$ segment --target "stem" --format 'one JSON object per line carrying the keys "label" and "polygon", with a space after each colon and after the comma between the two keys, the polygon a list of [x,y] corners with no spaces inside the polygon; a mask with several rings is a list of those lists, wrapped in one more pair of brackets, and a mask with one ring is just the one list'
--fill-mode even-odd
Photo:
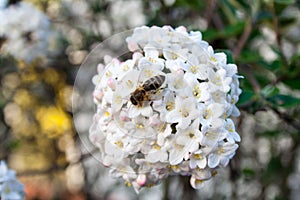
{"label": "stem", "polygon": [[274,29],[276,36],[276,42],[279,50],[281,54],[281,56],[286,67],[287,65],[288,67],[288,61],[284,54],[282,45],[281,40],[281,36],[279,32],[278,16],[277,15],[275,9],[275,5],[274,5],[275,3],[272,4],[273,19],[273,23]]}
{"label": "stem", "polygon": [[183,192],[182,199],[191,200],[195,200],[199,199],[198,194],[197,196],[197,191],[193,188],[191,187],[190,182],[190,176],[181,176],[180,179],[183,186]]}
{"label": "stem", "polygon": [[164,185],[164,195],[162,199],[163,200],[169,200],[169,189],[170,181],[170,177],[169,177],[165,180]]}
{"label": "stem", "polygon": [[252,22],[250,17],[249,17],[245,25],[244,31],[237,45],[233,50],[234,59],[236,59],[240,54],[248,39],[252,31]]}

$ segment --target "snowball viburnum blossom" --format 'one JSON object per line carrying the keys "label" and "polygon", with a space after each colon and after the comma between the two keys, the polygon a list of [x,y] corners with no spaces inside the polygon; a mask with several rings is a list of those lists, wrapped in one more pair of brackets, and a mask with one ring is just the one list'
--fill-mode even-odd
{"label": "snowball viburnum blossom", "polygon": [[20,200],[24,199],[25,195],[24,191],[24,187],[16,178],[16,176],[15,171],[9,169],[4,161],[0,161],[0,199],[3,200],[12,200],[12,199],[16,200]]}
{"label": "snowball viburnum blossom", "polygon": [[111,167],[111,174],[115,177],[121,177],[125,180],[127,185],[133,186],[137,192],[143,187],[157,184],[170,175],[178,174],[191,177],[191,185],[195,188],[199,188],[208,180],[214,176],[216,168],[220,166],[226,166],[235,153],[240,138],[230,117],[239,115],[238,109],[235,105],[241,92],[239,84],[236,65],[227,63],[226,53],[215,53],[212,47],[203,40],[200,32],[187,32],[185,27],[172,28],[168,26],[160,27],[148,27],[144,26],[135,29],[132,36],[126,39],[129,50],[133,52],[132,58],[123,62],[112,58],[106,59],[105,64],[98,64],[98,74],[92,79],[95,85],[94,98],[97,109],[90,131],[90,140],[101,150],[101,158],[106,167]]}

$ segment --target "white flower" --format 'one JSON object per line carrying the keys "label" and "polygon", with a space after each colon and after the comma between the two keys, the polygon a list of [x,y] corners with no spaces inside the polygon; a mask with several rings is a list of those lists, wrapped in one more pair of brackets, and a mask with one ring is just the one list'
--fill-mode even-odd
{"label": "white flower", "polygon": [[0,182],[2,182],[6,180],[7,178],[8,169],[6,163],[3,161],[1,161],[0,164]]}
{"label": "white flower", "polygon": [[207,106],[203,104],[198,104],[199,109],[201,113],[200,118],[201,124],[204,126],[208,126],[213,128],[217,128],[221,127],[224,123],[223,115],[225,111],[223,105],[218,103],[212,103]]}
{"label": "white flower", "polygon": [[228,119],[227,118],[226,123],[225,127],[227,131],[227,135],[226,137],[229,143],[231,143],[240,142],[241,140],[240,136],[239,135],[236,131],[235,128],[234,123],[231,119]]}
{"label": "white flower", "polygon": [[213,148],[217,145],[218,141],[222,140],[224,139],[226,135],[222,128],[217,129],[213,128],[209,128],[208,126],[203,126],[205,127],[202,127],[203,138],[201,142],[201,145],[211,148]]}
{"label": "white flower", "polygon": [[196,55],[190,54],[192,55],[189,55],[187,64],[184,66],[183,67],[184,70],[189,73],[195,76],[196,79],[205,80],[208,78],[208,70],[211,68],[208,68],[206,63],[202,63],[198,58]]}
{"label": "white flower", "polygon": [[188,50],[189,49],[185,48],[183,49],[180,45],[176,44],[173,45],[167,48],[163,48],[163,56],[168,60],[182,61],[185,62],[187,60]]}
{"label": "white flower", "polygon": [[208,165],[210,168],[214,168],[220,164],[225,167],[228,163],[235,153],[236,149],[238,148],[238,144],[227,143],[221,142],[215,150],[215,151],[208,155]]}
{"label": "white flower", "polygon": [[230,77],[226,77],[226,70],[224,69],[219,69],[219,70],[215,72],[215,71],[211,69],[209,70],[208,79],[210,80],[209,85],[210,91],[213,92],[217,90],[219,90],[223,92],[228,92],[230,89],[230,83],[232,82],[232,78]]}
{"label": "white flower", "polygon": [[199,114],[197,111],[195,103],[193,99],[194,98],[189,98],[183,99],[179,97],[178,96],[175,100],[175,109],[174,109],[168,113],[166,117],[168,122],[173,123],[178,123],[177,127],[183,129],[187,128],[191,123],[192,120],[199,116]]}
{"label": "white flower", "polygon": [[207,157],[207,155],[208,154],[201,150],[197,150],[199,151],[195,151],[190,157],[190,162],[189,162],[191,169],[196,169],[194,168],[199,167],[200,169],[204,169],[206,167],[207,161],[206,155]]}
{"label": "white flower", "polygon": [[112,25],[116,28],[120,29],[123,28],[130,28],[138,26],[145,24],[145,18],[146,18],[143,12],[143,5],[141,1],[129,0],[122,0],[118,1],[112,1],[112,3],[110,7],[109,8],[109,12],[113,21]]}
{"label": "white flower", "polygon": [[[201,32],[194,32],[188,33],[185,27],[179,27],[175,29],[169,26],[159,27],[148,27],[144,26],[135,29],[132,36],[127,38],[128,47],[133,53],[132,59],[123,62],[109,57],[105,58],[105,67],[98,64],[98,73],[92,81],[95,85],[94,98],[97,108],[93,123],[90,129],[90,139],[100,150],[104,165],[110,167],[112,176],[123,178],[128,186],[132,186],[137,193],[144,186],[157,184],[171,174],[178,174],[184,176],[191,176],[191,185],[195,188],[199,188],[213,176],[213,169],[222,166],[226,166],[236,151],[240,138],[230,117],[239,115],[236,104],[241,91],[239,84],[236,65],[227,63],[226,55],[222,53],[215,53],[208,43],[202,40]],[[138,103],[135,102],[137,95],[140,99]]]}
{"label": "white flower", "polygon": [[162,147],[156,143],[155,142],[152,146],[152,148],[145,156],[145,160],[151,163],[162,162],[166,162],[168,160],[167,145],[166,145]]}
{"label": "white flower", "polygon": [[157,51],[154,47],[150,46],[146,46],[144,49],[145,55],[145,57],[140,59],[138,64],[140,68],[149,67],[160,70],[163,69],[164,65],[164,59],[159,58],[159,51]]}
{"label": "white flower", "polygon": [[170,165],[176,165],[180,164],[183,160],[184,158],[188,156],[188,149],[184,146],[186,145],[182,145],[175,143],[174,143],[171,148],[169,154],[169,159]]}
{"label": "white flower", "polygon": [[5,200],[12,200],[10,199],[20,200],[24,199],[24,194],[25,196],[24,190],[24,186],[17,180],[15,175],[15,171],[11,170],[8,169],[6,164],[4,161],[0,161],[0,199]]}
{"label": "white flower", "polygon": [[193,152],[200,148],[199,147],[199,146],[202,140],[203,135],[202,134],[199,130],[199,126],[200,124],[199,119],[196,119],[190,126],[185,129],[181,130],[177,130],[179,131],[175,134],[177,135],[176,139],[176,143],[182,145],[184,145],[186,150],[187,149],[189,152]]}
{"label": "white flower", "polygon": [[196,169],[190,179],[190,183],[193,188],[198,189],[202,188],[205,184],[206,181],[210,180],[210,179],[212,176],[211,172],[207,170],[204,170],[196,168]]}
{"label": "white flower", "polygon": [[24,199],[24,187],[21,183],[14,179],[13,180],[9,180],[3,183],[2,187],[1,195],[1,199],[6,200],[20,200]]}
{"label": "white flower", "polygon": [[[26,2],[20,2],[16,4],[11,5],[6,8],[0,10],[0,37],[4,37],[5,41],[2,47],[3,53],[9,54],[13,56],[17,59],[22,60],[29,63],[33,61],[37,58],[41,58],[46,59],[48,55],[54,54],[52,47],[53,47],[52,41],[57,37],[57,33],[52,30],[48,17],[33,6]],[[24,20],[29,19],[31,20]]]}
{"label": "white flower", "polygon": [[214,53],[214,51],[212,47],[210,45],[207,49],[209,54],[209,60],[212,66],[217,66],[215,67],[220,68],[222,64],[226,64],[227,58],[226,59],[226,54],[222,52],[220,53]]}
{"label": "white flower", "polygon": [[211,97],[210,93],[208,89],[208,83],[206,82],[200,82],[195,78],[194,77],[191,73],[186,73],[185,75],[185,79],[186,79],[189,86],[192,90],[192,95],[196,98],[197,102],[204,102],[208,101]]}
{"label": "white flower", "polygon": [[142,107],[135,106],[132,104],[131,104],[129,109],[128,111],[128,115],[130,118],[134,118],[139,116],[140,115],[148,117],[152,116],[153,112],[151,105],[150,107],[150,102],[145,102],[147,103],[144,103]]}
{"label": "white flower", "polygon": [[160,117],[162,121],[166,121],[166,115],[174,109],[175,109],[175,96],[173,92],[171,91],[167,91],[164,95],[162,101],[155,101],[153,104],[153,108],[160,113]]}

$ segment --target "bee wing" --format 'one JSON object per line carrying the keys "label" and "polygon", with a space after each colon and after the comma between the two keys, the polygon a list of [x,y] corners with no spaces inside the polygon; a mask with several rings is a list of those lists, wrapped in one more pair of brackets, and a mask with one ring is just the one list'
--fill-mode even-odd
{"label": "bee wing", "polygon": [[161,88],[157,90],[149,91],[149,101],[153,101],[162,99],[165,94],[165,92],[164,88]]}
{"label": "bee wing", "polygon": [[143,68],[141,71],[139,79],[140,84],[141,83],[143,83],[153,77],[158,75],[162,75],[167,76],[161,71],[156,69],[148,68]]}

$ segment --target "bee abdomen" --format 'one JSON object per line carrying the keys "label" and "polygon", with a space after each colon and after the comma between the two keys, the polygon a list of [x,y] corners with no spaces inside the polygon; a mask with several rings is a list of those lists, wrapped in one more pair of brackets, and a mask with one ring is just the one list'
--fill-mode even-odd
{"label": "bee abdomen", "polygon": [[152,77],[146,81],[144,82],[143,87],[145,90],[146,91],[156,90],[160,88],[164,82],[165,80],[165,76],[161,75],[157,75],[157,76]]}

